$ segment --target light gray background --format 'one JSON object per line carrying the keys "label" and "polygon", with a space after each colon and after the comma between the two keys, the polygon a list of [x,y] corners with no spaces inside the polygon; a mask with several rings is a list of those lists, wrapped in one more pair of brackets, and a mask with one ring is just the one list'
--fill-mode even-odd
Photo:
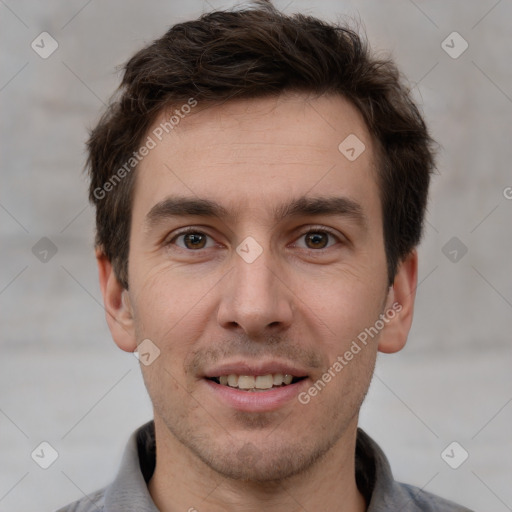
{"label": "light gray background", "polygon": [[[207,1],[31,1],[0,0],[1,187],[0,192],[1,259],[0,274],[0,511],[50,511],[107,483],[114,475],[128,434],[152,415],[136,359],[113,345],[104,318],[93,255],[93,211],[87,204],[85,179],[81,172],[84,161],[84,140],[120,79],[113,69],[174,23],[197,17],[203,10],[231,6],[232,2]],[[380,356],[375,377],[361,417],[361,424],[385,449],[397,478],[453,499],[473,509],[488,512],[512,511],[512,380],[511,376],[512,240],[512,201],[505,197],[512,186],[510,129],[512,113],[512,68],[510,63],[512,4],[509,0],[461,1],[322,1],[284,0],[275,3],[287,13],[302,11],[333,21],[337,15],[357,16],[363,23],[374,47],[390,51],[412,84],[434,136],[441,145],[438,176],[434,179],[426,235],[420,249],[420,276],[414,325],[407,348],[397,355]],[[37,466],[29,455],[44,440],[60,453],[55,463],[46,471]],[[470,454],[468,460],[454,471],[441,459],[441,452],[455,440]],[[45,30],[59,42],[58,50],[46,60],[31,50],[30,43]],[[459,32],[470,46],[457,60],[450,57],[440,45],[453,30]],[[55,243],[59,252],[46,263],[39,262],[30,249],[45,235]],[[455,264],[441,250],[455,235],[468,248],[467,254]]]}

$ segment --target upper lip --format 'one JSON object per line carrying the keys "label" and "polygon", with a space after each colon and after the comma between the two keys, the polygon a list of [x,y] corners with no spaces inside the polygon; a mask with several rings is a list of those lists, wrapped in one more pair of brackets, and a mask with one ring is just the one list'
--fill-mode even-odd
{"label": "upper lip", "polygon": [[308,374],[306,370],[295,365],[288,363],[275,361],[263,362],[256,362],[252,363],[247,361],[225,363],[208,369],[204,373],[203,377],[210,378],[233,374],[237,375],[258,376],[273,374],[287,374],[296,377],[307,377]]}

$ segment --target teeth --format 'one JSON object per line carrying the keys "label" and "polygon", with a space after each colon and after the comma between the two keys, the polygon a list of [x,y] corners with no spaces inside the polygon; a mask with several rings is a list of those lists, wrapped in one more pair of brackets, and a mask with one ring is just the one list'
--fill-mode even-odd
{"label": "teeth", "polygon": [[282,374],[275,374],[273,377],[273,384],[276,385],[281,385],[283,381],[284,377]]}
{"label": "teeth", "polygon": [[253,376],[239,376],[238,379],[238,387],[241,389],[251,389],[255,387],[255,377]]}
{"label": "teeth", "polygon": [[273,384],[273,379],[272,375],[267,375],[263,376],[257,376],[255,380],[255,387],[258,389],[268,389],[272,388]]}
{"label": "teeth", "polygon": [[290,385],[293,379],[293,376],[288,374],[270,374],[258,376],[252,376],[231,374],[229,375],[225,375],[218,377],[220,384],[244,390],[263,390],[270,389],[274,386]]}

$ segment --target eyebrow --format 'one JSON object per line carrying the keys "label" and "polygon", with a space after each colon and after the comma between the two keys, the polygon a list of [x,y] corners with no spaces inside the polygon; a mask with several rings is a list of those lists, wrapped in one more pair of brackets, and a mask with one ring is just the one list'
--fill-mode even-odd
{"label": "eyebrow", "polygon": [[[321,196],[317,197],[302,196],[288,203],[277,206],[273,211],[273,217],[275,224],[287,218],[295,218],[305,216],[340,216],[349,218],[357,223],[363,228],[367,228],[368,220],[360,204],[350,198],[344,197]],[[170,218],[190,216],[217,218],[221,220],[235,219],[239,217],[240,211],[229,212],[225,207],[214,201],[208,199],[179,196],[170,196],[154,205],[146,216],[145,223],[148,229],[152,229],[156,225]]]}

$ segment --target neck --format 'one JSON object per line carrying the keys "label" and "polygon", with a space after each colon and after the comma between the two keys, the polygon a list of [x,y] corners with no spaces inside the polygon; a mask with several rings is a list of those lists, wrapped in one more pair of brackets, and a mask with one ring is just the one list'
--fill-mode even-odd
{"label": "neck", "polygon": [[205,510],[212,512],[251,512],[259,511],[263,508],[283,512],[297,512],[307,510],[326,510],[338,512],[364,512],[366,508],[365,500],[357,488],[355,477],[355,447],[357,427],[357,421],[324,456],[305,472],[280,481],[264,482],[239,481],[225,477],[209,467],[171,434],[164,424],[155,417],[155,429],[157,453],[157,461],[155,471],[149,483],[149,491],[158,509],[163,512],[173,512],[178,511],[201,512]]}

